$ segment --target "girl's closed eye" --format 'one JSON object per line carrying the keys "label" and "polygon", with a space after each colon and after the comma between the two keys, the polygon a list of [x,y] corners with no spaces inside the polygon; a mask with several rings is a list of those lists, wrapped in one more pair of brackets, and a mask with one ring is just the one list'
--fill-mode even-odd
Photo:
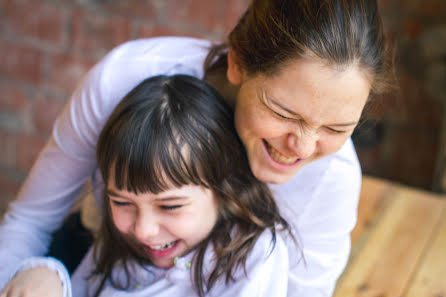
{"label": "girl's closed eye", "polygon": [[110,198],[110,202],[114,205],[118,207],[122,207],[131,205],[131,203],[124,201],[117,200],[111,199]]}
{"label": "girl's closed eye", "polygon": [[175,210],[179,209],[183,207],[183,205],[160,205],[160,208],[164,210]]}

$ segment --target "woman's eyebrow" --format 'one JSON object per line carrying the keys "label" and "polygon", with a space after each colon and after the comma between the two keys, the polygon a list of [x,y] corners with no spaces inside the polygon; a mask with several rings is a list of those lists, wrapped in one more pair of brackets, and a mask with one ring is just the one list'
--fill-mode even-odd
{"label": "woman's eyebrow", "polygon": [[[272,103],[288,113],[300,118],[302,118],[302,116],[296,112],[291,110],[284,106],[279,102],[273,99],[269,98],[268,100]],[[338,123],[328,124],[324,126],[330,126],[341,127],[357,125],[359,121],[350,121],[352,122]]]}
{"label": "woman's eyebrow", "polygon": [[288,113],[293,115],[297,117],[302,117],[296,112],[291,110],[284,106],[279,102],[271,98],[268,98],[269,101],[280,108]]}

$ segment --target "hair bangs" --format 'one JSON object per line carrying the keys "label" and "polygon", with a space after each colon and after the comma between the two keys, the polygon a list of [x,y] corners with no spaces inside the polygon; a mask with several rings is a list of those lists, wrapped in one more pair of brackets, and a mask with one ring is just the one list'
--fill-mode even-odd
{"label": "hair bangs", "polygon": [[[109,139],[122,140],[115,143],[104,144],[109,148],[108,155],[112,156],[108,162],[108,167],[105,171],[110,172],[110,176],[118,189],[125,189],[130,192],[139,193],[151,192],[156,194],[174,187],[179,187],[191,184],[209,187],[209,182],[205,180],[206,170],[199,164],[209,164],[212,154],[211,149],[203,149],[205,139],[209,138],[207,130],[196,125],[191,125],[189,117],[172,115],[169,109],[163,110],[163,106],[158,106],[156,112],[151,113],[143,118],[136,113],[119,129],[119,137],[104,137]],[[180,127],[188,127],[187,129]]]}

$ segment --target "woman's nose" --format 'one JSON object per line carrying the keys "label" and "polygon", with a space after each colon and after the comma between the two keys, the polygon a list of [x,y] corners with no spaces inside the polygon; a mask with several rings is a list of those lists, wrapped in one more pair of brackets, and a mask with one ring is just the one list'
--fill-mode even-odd
{"label": "woman's nose", "polygon": [[158,220],[154,214],[139,214],[136,220],[135,219],[134,230],[134,236],[139,240],[142,242],[146,241],[158,235],[159,233],[160,228]]}
{"label": "woman's nose", "polygon": [[314,153],[316,149],[317,143],[319,139],[318,133],[314,131],[309,131],[301,133],[290,133],[288,137],[288,143],[289,147],[299,159],[305,159],[311,157]]}

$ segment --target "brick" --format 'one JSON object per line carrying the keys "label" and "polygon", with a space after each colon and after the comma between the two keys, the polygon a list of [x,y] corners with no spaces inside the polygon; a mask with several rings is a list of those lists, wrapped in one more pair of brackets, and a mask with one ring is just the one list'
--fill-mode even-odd
{"label": "brick", "polygon": [[159,14],[158,7],[154,1],[142,0],[134,0],[130,1],[111,1],[105,2],[104,7],[106,10],[125,17],[130,18],[140,18],[148,20],[156,18]]}
{"label": "brick", "polygon": [[131,27],[129,20],[118,16],[112,16],[108,17],[103,15],[97,15],[91,12],[78,10],[73,14],[72,25],[72,43],[75,48],[85,52],[89,56],[93,56],[97,57],[103,55],[114,47],[130,39]]}
{"label": "brick", "polygon": [[52,42],[61,46],[64,40],[63,35],[64,35],[63,26],[65,16],[63,11],[61,8],[43,1],[33,0],[5,0],[5,10],[7,12],[3,21],[6,26],[13,32],[27,36],[36,38],[40,40]]}
{"label": "brick", "polygon": [[394,13],[406,14],[429,17],[433,18],[438,17],[446,17],[446,2],[443,0],[399,0],[399,4],[398,7],[399,11]]}
{"label": "brick", "polygon": [[22,89],[15,85],[11,85],[1,81],[0,86],[0,110],[16,112],[23,110],[27,106],[29,99],[26,93]]}
{"label": "brick", "polygon": [[224,23],[223,18],[224,18],[223,13],[222,5],[224,5],[223,1],[194,0],[184,0],[180,1],[176,0],[166,0],[167,6],[167,19],[170,21],[178,22],[190,25],[197,25],[205,28],[209,30],[213,30],[219,31],[223,30]]}
{"label": "brick", "polygon": [[65,103],[63,100],[52,98],[39,94],[36,99],[32,111],[32,119],[35,126],[38,132],[43,136],[48,137],[52,130],[53,125],[56,118],[63,108]]}
{"label": "brick", "polygon": [[200,38],[204,38],[204,35],[194,32],[188,31],[182,28],[180,29],[174,27],[155,25],[151,25],[143,24],[138,27],[137,32],[137,38],[144,38],[160,36],[186,36]]}
{"label": "brick", "polygon": [[48,87],[56,89],[56,90],[65,92],[66,94],[70,94],[73,92],[83,75],[87,73],[90,68],[95,64],[95,60],[87,58],[81,57],[78,55],[71,55],[63,54],[61,55],[54,55],[50,57],[49,62],[49,76]]}
{"label": "brick", "polygon": [[0,40],[0,47],[1,51],[0,60],[0,74],[10,78],[17,79],[37,84],[39,84],[41,80],[43,55],[39,50],[3,40]]}
{"label": "brick", "polygon": [[17,166],[18,170],[25,172],[29,171],[37,158],[40,151],[46,143],[45,138],[31,134],[19,134],[17,140]]}
{"label": "brick", "polygon": [[418,19],[410,19],[403,24],[404,28],[404,31],[406,34],[410,39],[416,39],[422,32],[424,28],[424,24]]}
{"label": "brick", "polygon": [[0,213],[4,212],[6,209],[10,201],[12,201],[16,196],[20,188],[21,183],[22,181],[17,179],[17,178],[12,177],[6,173],[2,172],[0,172],[0,195],[3,199],[0,199]]}
{"label": "brick", "polygon": [[0,166],[3,167],[10,167],[12,168],[16,166],[16,154],[17,146],[15,134],[8,131],[4,129],[0,129],[0,140],[1,138],[0,147]]}
{"label": "brick", "polygon": [[226,8],[224,22],[224,27],[226,32],[230,32],[235,26],[238,22],[240,18],[247,9],[251,1],[247,0],[229,0]]}

